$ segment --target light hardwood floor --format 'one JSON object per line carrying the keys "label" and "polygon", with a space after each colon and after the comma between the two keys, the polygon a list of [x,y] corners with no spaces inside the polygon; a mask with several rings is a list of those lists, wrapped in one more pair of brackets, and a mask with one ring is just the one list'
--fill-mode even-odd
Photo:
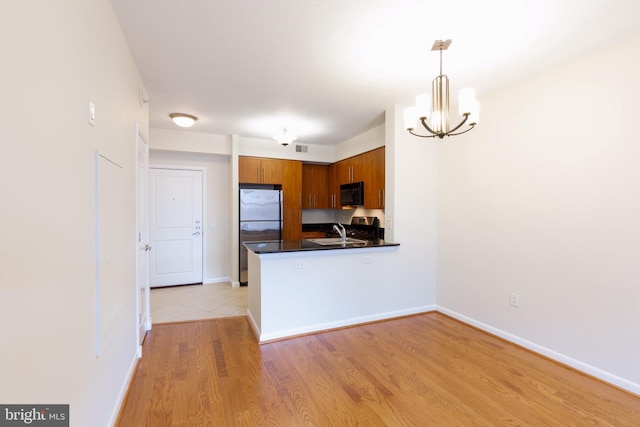
{"label": "light hardwood floor", "polygon": [[144,344],[142,359],[120,415],[119,426],[422,426],[640,426],[640,398],[567,368],[438,313],[428,313],[258,345],[244,316],[240,317],[154,326]]}
{"label": "light hardwood floor", "polygon": [[151,289],[150,296],[152,324],[193,320],[199,320],[242,315],[246,315],[248,303],[248,287],[231,287],[229,283],[216,283],[212,284],[180,286]]}

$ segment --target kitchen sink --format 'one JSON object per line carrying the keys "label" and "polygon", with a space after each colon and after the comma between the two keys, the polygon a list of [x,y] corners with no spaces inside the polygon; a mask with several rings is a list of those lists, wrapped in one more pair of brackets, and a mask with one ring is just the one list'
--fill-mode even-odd
{"label": "kitchen sink", "polygon": [[307,239],[310,241],[322,245],[338,245],[345,244],[349,245],[358,244],[364,244],[367,242],[364,240],[356,239],[352,238],[348,238],[343,242],[341,238],[337,237],[338,238],[321,238]]}

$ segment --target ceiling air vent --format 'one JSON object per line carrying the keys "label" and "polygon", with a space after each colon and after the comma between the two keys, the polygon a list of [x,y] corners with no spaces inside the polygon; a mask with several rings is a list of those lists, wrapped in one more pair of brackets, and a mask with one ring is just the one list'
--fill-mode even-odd
{"label": "ceiling air vent", "polygon": [[306,153],[308,152],[308,146],[304,145],[300,145],[298,143],[295,147],[295,151],[297,152]]}

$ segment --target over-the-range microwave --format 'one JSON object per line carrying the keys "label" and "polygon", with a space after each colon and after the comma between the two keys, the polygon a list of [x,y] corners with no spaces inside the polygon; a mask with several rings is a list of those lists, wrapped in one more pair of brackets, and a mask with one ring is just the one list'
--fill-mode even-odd
{"label": "over-the-range microwave", "polygon": [[360,206],[364,205],[364,182],[353,182],[355,183],[341,184],[340,187],[340,206]]}

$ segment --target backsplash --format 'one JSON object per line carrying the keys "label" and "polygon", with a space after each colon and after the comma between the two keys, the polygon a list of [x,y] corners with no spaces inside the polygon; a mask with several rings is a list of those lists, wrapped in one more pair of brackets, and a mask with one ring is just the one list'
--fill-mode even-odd
{"label": "backsplash", "polygon": [[376,216],[379,220],[382,227],[385,222],[384,210],[378,209],[365,209],[360,207],[355,209],[304,209],[302,212],[302,224],[327,223],[335,223],[350,224],[352,216]]}

